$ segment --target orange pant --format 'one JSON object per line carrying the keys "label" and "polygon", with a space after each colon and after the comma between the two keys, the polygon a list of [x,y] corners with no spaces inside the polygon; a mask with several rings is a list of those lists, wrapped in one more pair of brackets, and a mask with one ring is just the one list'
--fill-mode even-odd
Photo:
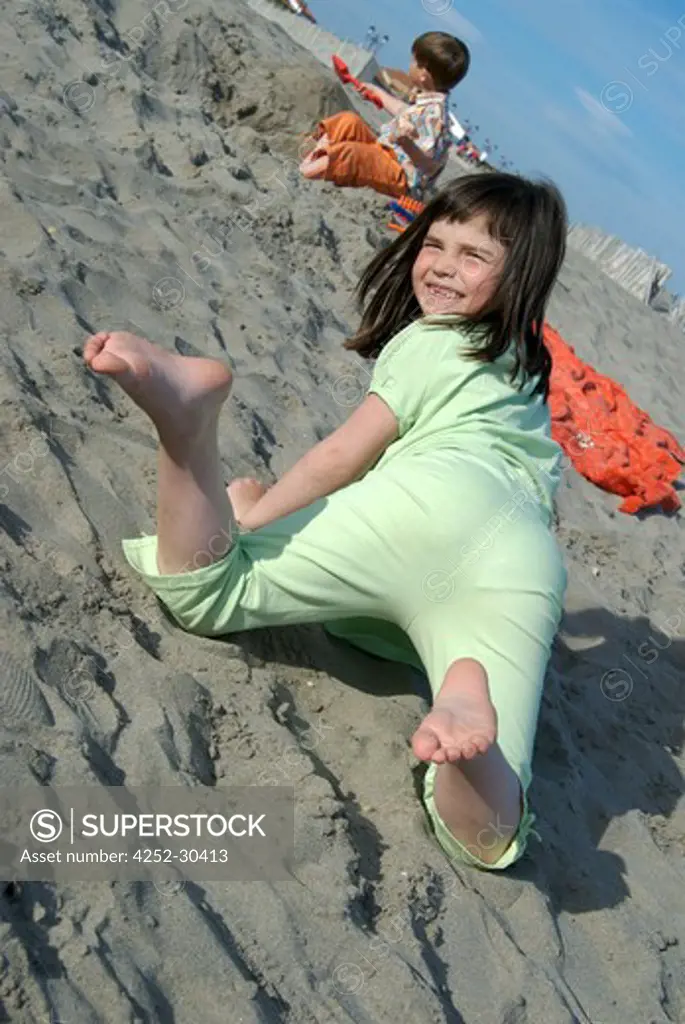
{"label": "orange pant", "polygon": [[345,111],[320,121],[316,134],[317,138],[326,133],[330,141],[328,149],[329,165],[324,178],[340,186],[355,187],[369,187],[381,193],[392,196],[406,195],[408,191],[406,174],[393,153],[379,144],[373,132],[362,118],[355,113]]}

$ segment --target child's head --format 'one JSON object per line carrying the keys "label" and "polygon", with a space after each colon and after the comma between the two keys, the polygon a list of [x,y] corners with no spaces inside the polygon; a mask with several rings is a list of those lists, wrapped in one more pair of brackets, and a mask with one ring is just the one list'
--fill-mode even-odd
{"label": "child's head", "polygon": [[524,378],[540,375],[539,389],[546,393],[551,363],[542,339],[545,307],[564,258],[568,218],[563,198],[552,182],[532,182],[515,175],[495,172],[459,177],[442,190],[396,240],[373,259],[360,280],[358,294],[364,311],[358,333],[344,345],[366,356],[375,356],[400,329],[423,317],[452,315],[457,326],[474,340],[474,358],[492,362],[513,345],[516,357],[514,372],[523,371]]}
{"label": "child's head", "polygon": [[429,226],[412,267],[411,280],[414,295],[423,316],[450,314],[466,317],[478,316],[492,300],[504,268],[507,250],[496,231],[492,231],[488,212],[467,213],[464,221],[436,217]]}
{"label": "child's head", "polygon": [[417,37],[412,46],[412,59],[409,71],[409,75],[414,85],[425,91],[434,91],[447,92],[460,83],[468,71],[470,62],[470,54],[467,45],[455,37],[443,32],[429,32]]}

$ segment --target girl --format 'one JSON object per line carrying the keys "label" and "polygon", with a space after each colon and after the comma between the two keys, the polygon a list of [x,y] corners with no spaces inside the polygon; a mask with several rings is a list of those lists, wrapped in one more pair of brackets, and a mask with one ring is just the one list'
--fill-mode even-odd
{"label": "girl", "polygon": [[345,346],[376,362],[366,398],[343,425],[314,447],[268,491],[249,478],[224,487],[217,443],[217,421],[232,384],[229,369],[216,361],[175,356],[129,333],[100,333],[87,340],[84,360],[93,371],[112,376],[153,421],[159,436],[157,536],[124,541],[125,555],[186,630],[209,637],[262,626],[317,622],[369,652],[426,669],[435,703],[411,740],[416,757],[428,763],[423,798],[438,839],[450,857],[484,868],[504,868],[521,856],[532,821],[526,799],[541,690],[550,648],[561,614],[566,575],[550,526],[561,451],[551,439],[546,399],[551,361],[542,339],[545,304],[563,259],[567,224],[564,202],[554,185],[493,173],[463,177],[448,186],[394,243],[374,258],[360,281],[361,325]]}

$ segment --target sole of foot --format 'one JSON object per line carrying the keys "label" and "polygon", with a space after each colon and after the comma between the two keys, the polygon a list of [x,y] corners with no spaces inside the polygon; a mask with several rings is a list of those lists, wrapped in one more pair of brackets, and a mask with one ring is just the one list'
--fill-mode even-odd
{"label": "sole of foot", "polygon": [[182,356],[170,353],[147,340],[126,332],[100,332],[87,339],[83,354],[86,364],[93,372],[112,377],[126,393],[152,420],[161,432],[186,435],[199,429],[214,418],[230,393],[232,382],[232,374],[229,368],[217,360]]}
{"label": "sole of foot", "polygon": [[486,753],[495,740],[497,732],[496,711],[490,699],[486,672],[480,663],[469,659],[464,659],[450,666],[432,709],[411,738],[414,753],[419,760],[430,761],[438,764],[467,760]]}
{"label": "sole of foot", "polygon": [[314,180],[324,177],[326,171],[329,165],[329,159],[327,153],[315,159],[304,163],[300,166],[300,170],[304,177]]}

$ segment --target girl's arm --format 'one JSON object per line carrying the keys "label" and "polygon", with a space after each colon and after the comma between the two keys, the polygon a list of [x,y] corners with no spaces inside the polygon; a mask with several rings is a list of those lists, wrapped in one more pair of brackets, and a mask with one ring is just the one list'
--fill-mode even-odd
{"label": "girl's arm", "polygon": [[369,394],[343,425],[311,449],[264,494],[243,518],[240,525],[244,530],[255,530],[310,504],[355,481],[373,466],[383,452],[398,435],[398,421],[388,405],[376,394]]}

